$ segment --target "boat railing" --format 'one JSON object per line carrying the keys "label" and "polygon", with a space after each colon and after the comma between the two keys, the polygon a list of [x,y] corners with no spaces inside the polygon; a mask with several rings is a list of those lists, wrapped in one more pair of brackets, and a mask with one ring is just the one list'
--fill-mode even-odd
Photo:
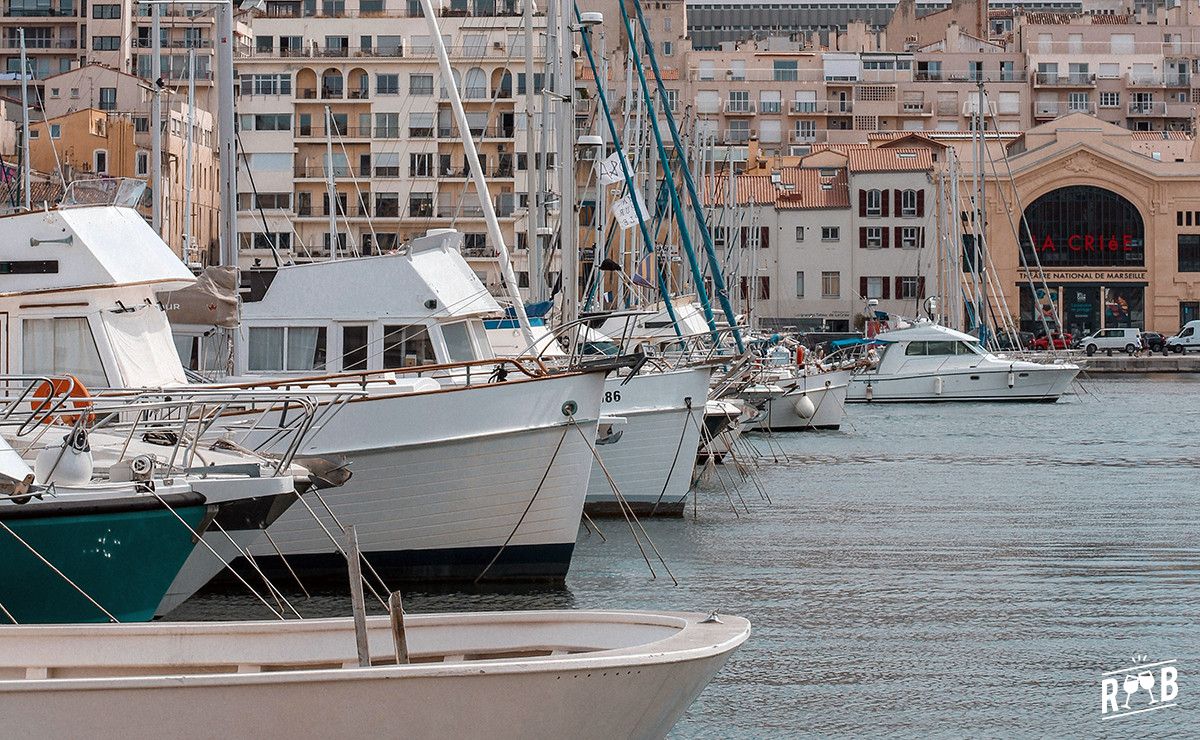
{"label": "boat railing", "polygon": [[105,433],[123,441],[116,463],[134,455],[130,448],[135,438],[162,447],[155,461],[169,471],[186,471],[194,467],[201,447],[223,446],[256,456],[278,476],[290,466],[303,441],[351,398],[361,395],[359,391],[324,389],[298,393],[293,391],[196,388],[93,389],[94,395],[72,376],[0,375],[0,428],[8,428],[17,453],[28,453],[48,435],[65,430],[68,436],[78,431]]}
{"label": "boat railing", "polygon": [[236,388],[247,389],[264,388],[305,392],[328,388],[336,389],[350,387],[363,391],[401,385],[402,378],[445,377],[465,378],[465,385],[496,383],[511,370],[533,380],[549,375],[551,371],[541,359],[536,357],[511,357],[419,365],[407,367],[364,371],[345,371],[322,375],[307,375],[295,378],[278,378],[211,385],[212,388]]}

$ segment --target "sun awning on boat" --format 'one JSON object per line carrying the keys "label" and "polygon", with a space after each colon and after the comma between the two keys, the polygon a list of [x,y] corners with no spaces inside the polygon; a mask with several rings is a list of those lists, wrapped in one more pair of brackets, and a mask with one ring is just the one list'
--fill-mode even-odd
{"label": "sun awning on boat", "polygon": [[216,326],[235,329],[239,324],[238,276],[236,268],[225,266],[210,266],[203,271],[192,286],[160,295],[160,299],[167,310],[168,317],[172,325],[189,325]]}

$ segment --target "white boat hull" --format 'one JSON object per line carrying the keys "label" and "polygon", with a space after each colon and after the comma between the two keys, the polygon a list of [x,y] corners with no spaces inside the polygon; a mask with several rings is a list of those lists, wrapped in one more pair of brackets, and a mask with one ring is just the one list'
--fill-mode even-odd
{"label": "white boat hull", "polygon": [[620,506],[605,472],[614,480],[624,502],[638,515],[681,515],[690,486],[704,419],[711,368],[702,367],[659,373],[643,373],[630,378],[614,376],[606,381],[603,414],[624,418],[620,438],[611,444],[599,444],[596,448],[604,466],[593,465],[588,486],[586,510],[594,515],[620,515]]}
{"label": "white boat hull", "polygon": [[275,622],[205,623],[0,628],[0,712],[9,738],[78,737],[120,740],[187,737],[262,738],[383,737],[590,738],[663,737],[750,632],[748,621],[723,615],[720,622],[705,622],[701,614],[653,614],[629,612],[517,612],[406,616],[410,665],[396,665],[387,617],[368,619],[368,640],[373,667],[358,668],[352,623],[348,619]]}
{"label": "white boat hull", "polygon": [[[765,417],[756,424],[756,429],[767,431],[831,430],[839,428],[844,417],[850,375],[849,371],[835,371],[811,376],[803,375],[777,381],[776,384],[788,390],[785,395],[767,402]],[[801,413],[797,406],[807,407],[801,399],[806,398],[811,402],[813,411],[807,416]]]}
{"label": "white boat hull", "polygon": [[851,403],[882,402],[1013,401],[1055,401],[1068,390],[1078,371],[1074,365],[1038,365],[1031,363],[1022,363],[1011,371],[1007,365],[955,369],[934,373],[883,375],[869,371],[856,374],[851,377],[847,401]]}
{"label": "white boat hull", "polygon": [[[346,456],[353,476],[347,484],[305,497],[268,528],[269,535],[301,577],[345,579],[346,562],[328,532],[343,546],[342,526],[354,525],[361,550],[386,581],[505,579],[560,580],[566,575],[578,530],[592,457],[590,445],[595,438],[604,374],[588,373],[394,396],[374,396],[351,402],[306,441],[302,454],[327,457]],[[270,574],[289,578],[270,544],[263,539],[250,549],[259,565]]]}

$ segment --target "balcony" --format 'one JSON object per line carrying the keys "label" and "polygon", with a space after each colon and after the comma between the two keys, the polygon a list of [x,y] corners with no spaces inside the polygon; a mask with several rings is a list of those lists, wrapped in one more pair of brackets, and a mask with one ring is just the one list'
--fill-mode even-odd
{"label": "balcony", "polygon": [[933,82],[937,83],[946,82],[974,84],[981,81],[985,83],[1023,83],[1027,81],[1027,74],[1022,70],[985,72],[981,74],[977,72],[967,70],[965,71],[916,71],[913,76],[913,82]]}
{"label": "balcony", "polygon": [[403,46],[373,47],[356,47],[342,46],[326,47],[314,43],[300,48],[276,48],[264,49],[256,48],[247,50],[239,49],[234,53],[241,58],[323,58],[392,59],[405,57]]}
{"label": "balcony", "polygon": [[1094,87],[1096,78],[1094,74],[1084,73],[1072,73],[1065,75],[1059,75],[1055,72],[1037,72],[1034,79],[1034,87],[1056,87],[1063,88]]}
{"label": "balcony", "polygon": [[724,102],[723,109],[725,113],[733,115],[745,115],[754,114],[756,110],[754,103],[748,101],[734,100],[729,100]]}
{"label": "balcony", "polygon": [[[512,139],[515,135],[515,126],[482,126],[470,128],[470,134],[476,140],[499,139]],[[437,138],[441,139],[458,141],[462,138],[456,126],[447,127],[443,126],[437,128]]]}
{"label": "balcony", "polygon": [[1061,101],[1034,101],[1034,118],[1040,120],[1052,119],[1071,113],[1080,112],[1092,114],[1096,114],[1096,106],[1093,102],[1081,103],[1072,103]]}
{"label": "balcony", "polygon": [[6,7],[4,13],[6,17],[36,20],[40,19],[49,20],[59,20],[77,18],[78,6],[73,3],[62,3],[56,7],[20,8]]}
{"label": "balcony", "polygon": [[748,129],[726,129],[721,132],[720,140],[724,143],[729,144],[742,144],[748,142],[752,132]]}
{"label": "balcony", "polygon": [[[364,138],[368,139],[372,137],[372,127],[342,126],[334,125],[328,132],[335,138]],[[326,135],[326,128],[321,126],[298,126],[295,130],[296,139],[311,138],[324,139]]]}
{"label": "balcony", "polygon": [[[26,37],[26,52],[32,53],[65,49],[79,49],[79,42],[75,39],[51,39]],[[6,38],[0,41],[0,48],[9,49],[20,49],[20,42],[19,38]]]}
{"label": "balcony", "polygon": [[918,101],[898,101],[898,115],[905,115],[930,116],[933,114],[932,107],[932,102]]}
{"label": "balcony", "polygon": [[[327,179],[326,168],[321,165],[312,166],[304,165],[296,165],[294,169],[294,177],[298,179]],[[335,179],[344,179],[361,177],[370,178],[370,170],[355,168],[347,166],[334,166],[332,174]]]}
{"label": "balcony", "polygon": [[1171,73],[1163,75],[1156,74],[1138,75],[1130,74],[1126,76],[1127,86],[1131,88],[1188,88],[1191,83],[1189,74]]}
{"label": "balcony", "polygon": [[788,112],[792,115],[842,115],[851,113],[853,109],[853,102],[849,100],[825,100],[821,101],[792,101]]}

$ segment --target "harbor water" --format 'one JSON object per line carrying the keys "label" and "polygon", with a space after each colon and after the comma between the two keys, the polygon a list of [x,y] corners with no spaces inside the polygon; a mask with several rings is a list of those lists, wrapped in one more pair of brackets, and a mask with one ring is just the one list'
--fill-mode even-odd
{"label": "harbor water", "polygon": [[[851,406],[842,431],[751,438],[761,453],[757,483],[707,480],[685,520],[645,521],[645,528],[680,583],[674,586],[659,563],[653,580],[623,520],[600,521],[606,540],[583,530],[566,587],[405,593],[408,611],[568,608],[680,609],[746,615],[756,631],[674,729],[675,737],[916,736],[1196,736],[1200,721],[1200,380],[1193,376],[1092,379],[1058,404]],[[1178,706],[1106,722],[1101,716],[1101,674],[1136,663],[1172,660],[1178,665]],[[172,619],[257,618],[265,613],[251,596],[209,592],[184,605]],[[306,617],[349,614],[345,595],[292,596]]]}

